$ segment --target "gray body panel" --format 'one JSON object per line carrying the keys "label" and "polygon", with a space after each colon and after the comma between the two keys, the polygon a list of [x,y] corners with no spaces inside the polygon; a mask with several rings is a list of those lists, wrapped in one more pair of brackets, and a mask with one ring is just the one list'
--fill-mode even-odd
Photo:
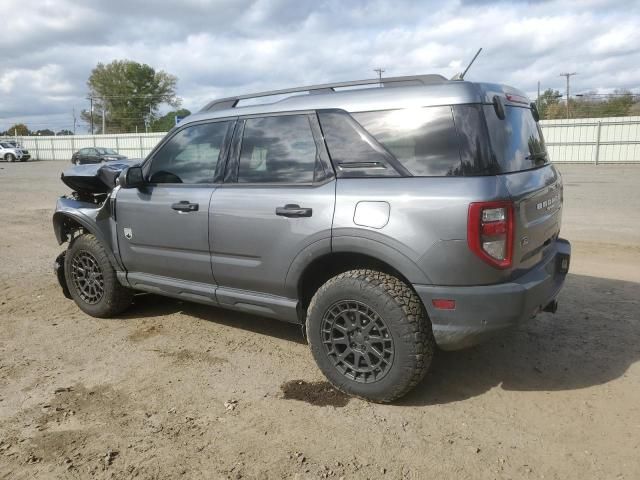
{"label": "gray body panel", "polygon": [[[321,185],[304,185],[288,186],[284,185],[258,186],[238,184],[217,189],[212,197],[210,222],[212,262],[215,275],[220,285],[232,289],[252,291],[295,299],[297,290],[285,289],[285,280],[289,269],[297,255],[315,242],[330,241],[334,210],[336,181],[332,180]],[[276,215],[276,208],[295,203],[303,208],[312,208],[312,216],[303,218],[288,218]]]}
{"label": "gray body panel", "polygon": [[[554,271],[556,256],[570,254],[568,243],[558,240],[561,219],[562,187],[560,175],[552,164],[530,170],[498,175],[377,178],[332,178],[323,183],[308,185],[222,183],[228,176],[216,176],[217,185],[146,185],[140,188],[115,189],[103,206],[61,198],[53,221],[60,244],[65,240],[64,218],[71,218],[98,237],[108,248],[121,283],[137,289],[295,322],[303,321],[299,286],[310,264],[335,254],[355,254],[371,258],[398,272],[419,294],[431,319],[437,344],[452,350],[474,344],[487,333],[509,326],[536,313],[556,297],[565,276]],[[352,113],[424,106],[486,104],[497,94],[509,105],[508,94],[524,97],[523,93],[508,86],[444,80],[429,85],[342,91],[292,96],[275,103],[227,108],[238,103],[231,99],[185,119],[167,135],[167,139],[185,126],[226,118],[335,109]],[[502,269],[489,265],[470,250],[467,238],[469,203],[512,200],[515,213],[513,265]],[[312,209],[312,215],[299,218],[276,216],[276,208],[290,204]],[[436,298],[456,298],[456,310],[436,310],[431,303]],[[182,200],[199,204],[197,211],[181,214],[170,207]],[[144,171],[165,142],[160,143],[145,161]],[[230,158],[238,148],[228,147]]]}
{"label": "gray body panel", "polygon": [[[209,246],[209,203],[214,190],[213,186],[175,186],[163,185],[146,187],[139,189],[120,189],[117,193],[117,211],[118,239],[122,261],[129,273],[141,273],[203,284],[215,284],[211,269]],[[172,205],[182,201],[197,203],[199,207],[197,211],[189,212],[180,212],[172,209]],[[125,238],[125,229],[130,229],[132,238]],[[130,280],[132,286],[136,287],[137,281]]]}
{"label": "gray body panel", "polygon": [[[413,285],[428,312],[436,342],[440,348],[447,350],[455,350],[469,347],[478,343],[497,332],[514,326],[533,317],[557,297],[567,274],[557,272],[557,261],[559,253],[568,257],[572,252],[568,241],[563,240],[555,243],[552,248],[546,251],[542,261],[524,275],[510,282],[485,286],[455,286]],[[456,299],[456,308],[452,310],[440,310],[433,307],[432,300],[437,299],[451,299]]]}

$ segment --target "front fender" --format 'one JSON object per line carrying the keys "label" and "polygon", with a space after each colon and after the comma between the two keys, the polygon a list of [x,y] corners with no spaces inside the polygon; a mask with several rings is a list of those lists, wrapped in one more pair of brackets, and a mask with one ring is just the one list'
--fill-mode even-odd
{"label": "front fender", "polygon": [[70,239],[71,233],[80,227],[94,235],[99,242],[104,246],[111,263],[116,270],[123,272],[124,268],[117,254],[117,243],[115,223],[111,214],[111,203],[109,199],[100,206],[91,203],[64,197],[58,199],[53,219],[53,225],[54,233],[59,244],[62,244]]}

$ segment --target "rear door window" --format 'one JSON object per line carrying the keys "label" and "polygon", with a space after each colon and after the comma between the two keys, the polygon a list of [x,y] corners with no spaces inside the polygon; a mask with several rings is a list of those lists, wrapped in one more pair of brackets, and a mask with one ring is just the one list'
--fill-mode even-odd
{"label": "rear door window", "polygon": [[461,175],[461,163],[458,140],[450,106],[436,106],[356,113],[352,115],[364,128],[394,156],[412,176],[442,176]]}
{"label": "rear door window", "polygon": [[286,115],[247,119],[244,127],[237,179],[238,183],[313,183],[318,158],[316,144],[311,128],[309,117],[305,115]]}
{"label": "rear door window", "polygon": [[497,116],[493,106],[484,105],[484,112],[488,127],[491,146],[493,153],[502,173],[516,172],[535,168],[549,163],[545,143],[539,125],[535,122],[530,108],[505,105],[505,119],[501,120]]}

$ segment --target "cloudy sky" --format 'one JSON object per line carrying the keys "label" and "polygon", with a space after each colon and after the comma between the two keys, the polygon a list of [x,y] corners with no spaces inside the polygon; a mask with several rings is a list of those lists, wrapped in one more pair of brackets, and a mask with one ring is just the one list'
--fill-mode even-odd
{"label": "cloudy sky", "polygon": [[630,89],[640,93],[640,0],[586,0],[529,2],[477,0],[422,1],[306,0],[57,0],[2,0],[3,21],[0,30],[0,131],[17,121],[25,122],[33,130],[71,128],[73,110],[88,109],[86,81],[96,63],[130,58],[178,76],[177,90],[185,107],[196,111],[212,98],[273,88],[372,77],[374,67],[382,66],[390,76],[420,73],[440,73],[449,77],[462,69],[480,46],[485,50],[466,78],[512,84],[534,94],[539,80],[544,88],[565,89],[561,72],[579,72],[572,80],[572,91]]}

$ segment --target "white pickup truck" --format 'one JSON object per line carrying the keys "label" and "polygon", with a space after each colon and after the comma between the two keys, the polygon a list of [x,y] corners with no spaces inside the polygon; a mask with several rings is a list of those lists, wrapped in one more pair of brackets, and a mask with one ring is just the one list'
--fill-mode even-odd
{"label": "white pickup truck", "polygon": [[31,157],[28,151],[22,147],[19,146],[13,142],[0,141],[0,159],[8,162],[21,161],[27,161]]}

